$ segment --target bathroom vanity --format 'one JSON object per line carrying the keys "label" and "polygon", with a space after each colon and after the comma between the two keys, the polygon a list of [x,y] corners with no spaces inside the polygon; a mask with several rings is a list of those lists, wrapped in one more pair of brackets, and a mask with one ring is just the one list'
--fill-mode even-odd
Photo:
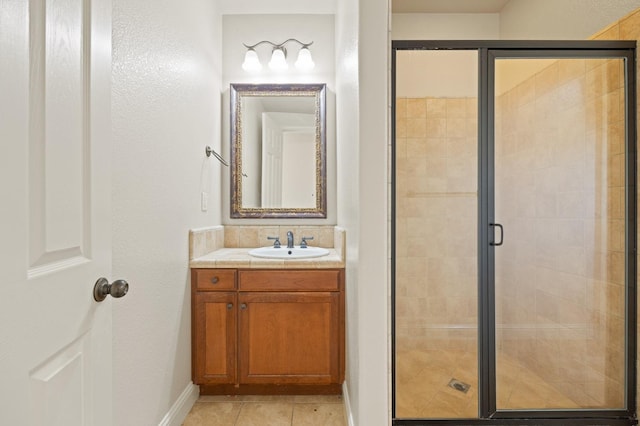
{"label": "bathroom vanity", "polygon": [[200,386],[200,394],[341,394],[345,371],[345,289],[344,262],[333,248],[327,257],[295,260],[262,259],[249,256],[247,248],[224,248],[191,260],[192,332],[192,368],[193,382]]}
{"label": "bathroom vanity", "polygon": [[193,316],[192,331],[193,381],[201,386],[201,394],[235,394],[263,392],[272,393],[340,393],[344,374],[344,270],[338,269],[317,270],[211,269],[192,269],[192,296]]}

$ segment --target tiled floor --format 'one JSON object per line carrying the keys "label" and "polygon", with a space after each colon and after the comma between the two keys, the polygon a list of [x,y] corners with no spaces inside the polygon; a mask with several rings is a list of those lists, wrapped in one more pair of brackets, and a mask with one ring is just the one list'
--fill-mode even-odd
{"label": "tiled floor", "polygon": [[[478,414],[478,387],[476,354],[464,351],[442,350],[414,350],[398,351],[396,361],[397,370],[396,405],[397,415],[402,418],[475,418]],[[497,405],[503,409],[523,409],[580,408],[581,406],[532,372],[505,356],[499,355],[498,362],[501,368],[497,378],[498,382]],[[448,384],[452,377],[471,386],[466,393],[450,388]]]}
{"label": "tiled floor", "polygon": [[204,396],[200,397],[185,420],[182,426],[343,426],[347,425],[342,397],[334,395],[328,396],[275,396],[271,395],[243,396]]}

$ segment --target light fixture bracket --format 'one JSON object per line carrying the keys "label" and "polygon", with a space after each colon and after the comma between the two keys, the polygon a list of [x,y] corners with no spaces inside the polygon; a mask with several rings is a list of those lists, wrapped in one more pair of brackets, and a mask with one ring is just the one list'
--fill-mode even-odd
{"label": "light fixture bracket", "polygon": [[287,51],[285,47],[281,46],[275,46],[277,47],[273,47],[272,52],[276,50],[282,50],[286,59],[287,56]]}
{"label": "light fixture bracket", "polygon": [[258,46],[266,43],[271,45],[275,49],[284,49],[284,45],[290,42],[295,42],[299,44],[303,48],[307,47],[313,44],[313,40],[309,43],[304,43],[294,38],[291,38],[286,40],[281,43],[275,43],[267,40],[263,40],[256,43],[252,45],[248,45],[244,43],[242,45],[248,49],[253,49]]}

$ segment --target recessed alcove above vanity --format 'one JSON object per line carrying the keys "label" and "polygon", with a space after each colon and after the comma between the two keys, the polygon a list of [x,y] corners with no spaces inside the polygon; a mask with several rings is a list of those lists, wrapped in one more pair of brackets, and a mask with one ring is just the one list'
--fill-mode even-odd
{"label": "recessed alcove above vanity", "polygon": [[[285,393],[290,394],[341,394],[345,371],[345,231],[337,227],[336,138],[336,113],[333,15],[277,16],[277,26],[263,25],[274,16],[224,16],[223,22],[224,52],[220,155],[229,163],[229,168],[220,167],[221,201],[219,221],[226,225],[191,230],[190,235],[189,267],[191,272],[193,381],[203,394]],[[293,65],[298,46],[287,46],[289,69],[276,71],[265,65],[274,45],[300,39],[313,54],[315,69],[301,70]],[[248,50],[254,50],[263,66],[261,71],[249,71],[241,66]],[[293,32],[283,37],[282,25]]]}
{"label": "recessed alcove above vanity", "polygon": [[[342,228],[331,226],[284,226],[221,226],[192,230],[190,234],[190,252],[192,315],[192,375],[202,394],[341,394],[345,370],[345,250],[345,234]],[[273,259],[250,256],[249,251],[258,247],[273,246],[277,238],[286,252],[288,243],[300,248],[304,236],[309,247],[325,247],[330,253],[319,257],[296,259]]]}

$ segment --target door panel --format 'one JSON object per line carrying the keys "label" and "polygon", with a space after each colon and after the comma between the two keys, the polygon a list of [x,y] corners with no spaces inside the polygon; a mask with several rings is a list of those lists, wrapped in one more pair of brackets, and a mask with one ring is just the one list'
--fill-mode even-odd
{"label": "door panel", "polygon": [[83,168],[91,139],[84,137],[90,125],[88,120],[89,100],[84,84],[89,81],[89,69],[83,60],[88,54],[89,43],[83,44],[82,27],[91,25],[83,14],[83,1],[59,0],[53,2],[35,1],[31,3],[30,15],[29,138],[29,216],[30,220],[29,257],[30,261],[29,276],[33,277],[53,269],[64,269],[85,261],[89,256],[90,233],[88,233],[87,196],[86,187],[89,183],[88,168]]}
{"label": "door panel", "polygon": [[339,328],[339,294],[328,292],[306,292],[292,293],[270,292],[249,292],[240,294],[238,302],[240,306],[239,319],[239,351],[240,355],[239,376],[240,383],[286,383],[305,384],[338,383],[340,343]]}
{"label": "door panel", "polygon": [[237,329],[237,312],[236,293],[230,292],[198,292],[195,297],[194,320],[197,324],[203,324],[203,327],[197,327],[193,338],[196,342],[195,346],[199,349],[193,353],[194,370],[194,384],[236,383],[237,368],[236,363]]}
{"label": "door panel", "polygon": [[625,158],[624,58],[564,58],[560,59],[496,59],[495,138],[495,219],[505,227],[505,244],[495,250],[497,409],[625,409]]}
{"label": "door panel", "polygon": [[87,424],[85,413],[88,403],[82,391],[83,387],[87,385],[91,374],[89,370],[90,364],[84,361],[90,348],[88,338],[85,334],[31,371],[29,375],[34,424],[41,425],[54,425],[58,426]]}
{"label": "door panel", "polygon": [[3,277],[3,296],[0,300],[0,380],[0,423],[39,425],[112,425],[111,354],[111,299],[99,304],[93,300],[93,286],[100,276],[111,278],[110,157],[111,2],[107,0],[35,0],[30,2],[3,2],[0,17],[0,50],[4,59],[0,62],[0,138],[6,142],[0,166],[0,186],[3,197],[0,223],[8,230],[0,240]]}
{"label": "door panel", "polygon": [[[403,418],[473,418],[478,416],[478,265],[477,261],[478,159],[478,122],[477,75],[478,51],[403,51],[397,53],[395,166],[396,226],[395,368],[396,414]],[[456,383],[469,388],[455,388]]]}

